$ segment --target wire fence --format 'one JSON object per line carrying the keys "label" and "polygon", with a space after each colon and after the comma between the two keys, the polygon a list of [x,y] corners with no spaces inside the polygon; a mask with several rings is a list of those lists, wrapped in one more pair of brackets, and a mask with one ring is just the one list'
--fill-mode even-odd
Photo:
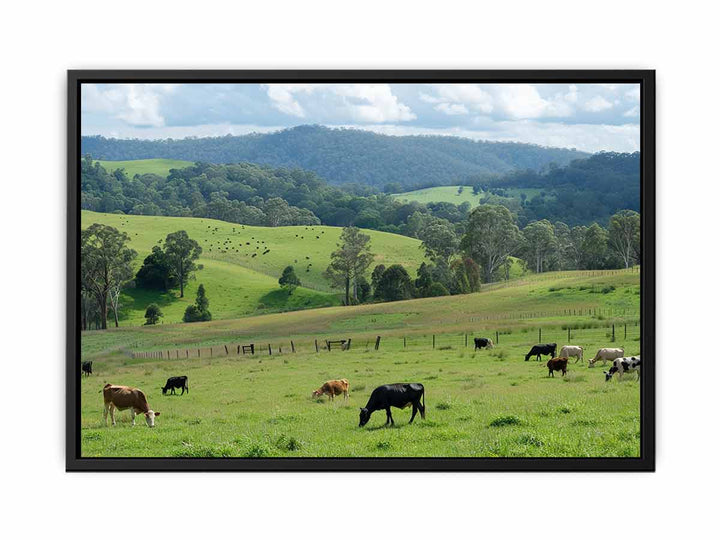
{"label": "wire fence", "polygon": [[[588,354],[587,344],[625,345],[629,349],[639,349],[641,327],[639,319],[618,322],[600,323],[596,321],[571,325],[546,325],[494,330],[488,328],[455,332],[435,333],[403,333],[399,331],[383,334],[372,333],[328,336],[316,338],[308,338],[231,343],[201,347],[190,347],[129,353],[133,359],[187,359],[238,356],[268,356],[298,353],[340,353],[346,350],[380,350],[384,351],[423,350],[474,349],[474,337],[491,338],[495,346],[531,346],[540,343],[558,343],[558,349],[567,344],[583,346]],[[638,347],[631,347],[636,342]]]}

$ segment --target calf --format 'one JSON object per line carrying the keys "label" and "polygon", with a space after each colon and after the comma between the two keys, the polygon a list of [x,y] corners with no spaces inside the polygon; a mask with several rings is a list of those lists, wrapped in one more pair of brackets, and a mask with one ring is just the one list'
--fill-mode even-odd
{"label": "calf", "polygon": [[571,357],[575,357],[576,359],[575,363],[583,361],[583,348],[579,346],[565,345],[567,346],[562,347],[560,353],[560,357],[567,357],[568,359]]}
{"label": "calf", "polygon": [[92,373],[92,361],[83,361],[81,367],[82,371],[82,375],[90,376]]}
{"label": "calf", "polygon": [[474,338],[474,343],[475,347],[474,350],[486,348],[493,348],[494,346],[493,341],[489,338]]}
{"label": "calf", "polygon": [[562,375],[565,376],[567,372],[568,357],[559,357],[550,359],[547,363],[547,366],[549,370],[549,374],[548,377],[554,377],[554,371],[562,371]]}
{"label": "calf", "polygon": [[600,348],[593,359],[589,360],[588,367],[592,367],[597,361],[602,360],[604,366],[608,360],[612,361],[616,359],[624,356],[624,348]]}
{"label": "calf", "polygon": [[319,388],[312,393],[312,397],[318,397],[327,394],[332,401],[334,401],[334,397],[343,393],[345,402],[349,397],[349,383],[347,379],[341,379],[339,380],[333,380],[327,381]]}
{"label": "calf", "polygon": [[381,386],[376,388],[372,393],[365,407],[360,409],[360,416],[359,427],[364,426],[369,420],[372,413],[377,410],[385,409],[387,417],[386,424],[394,425],[394,421],[391,414],[391,407],[401,408],[408,408],[411,404],[413,408],[410,423],[411,425],[419,409],[423,420],[425,416],[424,386],[419,383],[395,383]]}
{"label": "calf", "polygon": [[613,360],[613,363],[609,371],[605,372],[606,382],[609,381],[616,372],[618,373],[618,380],[622,380],[622,377],[625,372],[636,372],[638,382],[640,378],[641,360],[639,355],[637,356],[617,358]]}
{"label": "calf", "polygon": [[104,405],[103,417],[106,425],[108,412],[110,413],[113,427],[116,423],[114,413],[116,409],[121,410],[130,409],[132,425],[135,426],[135,414],[144,414],[147,425],[151,428],[155,426],[154,419],[161,414],[150,409],[145,395],[140,389],[124,386],[106,384],[103,389]]}
{"label": "calf", "polygon": [[557,343],[549,343],[547,344],[538,344],[532,347],[528,354],[525,357],[525,361],[528,361],[531,356],[536,356],[536,361],[540,361],[542,355],[549,355],[551,358],[556,356]]}
{"label": "calf", "polygon": [[169,389],[172,396],[175,394],[175,388],[181,389],[181,396],[187,391],[189,394],[188,380],[188,376],[175,376],[167,379],[165,386],[161,388],[163,395],[167,395],[166,394]]}

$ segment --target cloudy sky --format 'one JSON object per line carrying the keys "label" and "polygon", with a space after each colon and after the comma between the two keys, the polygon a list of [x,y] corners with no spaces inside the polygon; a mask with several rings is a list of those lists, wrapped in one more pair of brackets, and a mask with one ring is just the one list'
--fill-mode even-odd
{"label": "cloudy sky", "polygon": [[602,150],[628,152],[639,150],[640,141],[639,124],[640,94],[638,85],[618,84],[339,84],[83,84],[82,89],[82,134],[145,139],[198,137],[273,131],[303,124],[319,124],[331,127],[349,127],[393,135],[418,134],[454,135],[478,140],[515,141],[595,152]]}

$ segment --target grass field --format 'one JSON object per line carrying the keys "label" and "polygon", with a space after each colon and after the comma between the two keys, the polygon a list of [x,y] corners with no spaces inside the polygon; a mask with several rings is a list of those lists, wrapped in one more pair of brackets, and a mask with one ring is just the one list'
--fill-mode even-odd
{"label": "grass field", "polygon": [[145,159],[141,160],[114,161],[102,160],[98,160],[101,165],[109,172],[122,168],[130,179],[137,174],[141,175],[150,173],[159,175],[165,177],[169,174],[170,169],[181,169],[193,165],[193,162],[180,160],[166,159]]}
{"label": "grass field", "polygon": [[474,195],[472,186],[463,186],[463,193],[458,193],[459,186],[437,186],[439,187],[426,188],[392,195],[392,197],[405,202],[416,202],[425,204],[433,202],[448,202],[458,205],[468,201],[472,206],[477,206],[482,195]]}
{"label": "grass field", "polygon": [[[136,364],[121,356],[94,365],[94,375],[82,381],[82,450],[84,456],[255,457],[286,456],[569,456],[639,456],[639,386],[633,375],[606,383],[601,368],[572,364],[566,377],[548,378],[544,362],[522,361],[535,336],[533,331],[502,336],[496,349],[474,353],[458,336],[433,350],[428,342],[415,341],[404,350],[400,342],[382,344],[379,352],[358,343],[349,351],[319,351],[238,357],[148,361]],[[394,409],[395,428],[384,428],[385,412],[376,412],[367,426],[358,429],[358,412],[375,386],[393,382],[422,382],[426,389],[427,418],[408,426],[409,410]],[[141,417],[133,428],[127,412],[119,414],[116,428],[105,428],[102,422],[102,395],[98,392],[106,382],[136,386],[145,390],[151,407],[160,413],[154,431],[146,428]],[[350,401],[311,398],[311,391],[330,378],[347,378],[350,382]],[[159,389],[171,375],[188,375],[190,391],[184,396],[162,396]],[[579,331],[587,351],[608,343],[604,332]],[[637,353],[639,344],[633,341],[625,346]]]}
{"label": "grass field", "polygon": [[[484,192],[474,196],[472,186],[463,186],[463,193],[458,193],[459,186],[439,186],[437,187],[427,188],[403,193],[393,194],[392,197],[405,202],[416,202],[424,204],[435,202],[448,202],[458,205],[468,201],[473,207],[478,205],[485,196]],[[529,200],[543,192],[538,188],[506,188],[508,199],[521,199],[523,193]]]}
{"label": "grass field", "polygon": [[[196,273],[196,280],[190,283],[182,300],[175,291],[168,294],[138,289],[126,289],[123,298],[123,323],[133,325],[144,324],[144,311],[150,302],[158,302],[165,315],[164,322],[179,322],[187,305],[193,303],[198,284],[203,282],[211,302],[210,309],[216,319],[238,318],[245,315],[339,304],[339,297],[322,275],[330,260],[330,253],[336,249],[342,229],[337,227],[254,227],[201,218],[179,218],[156,216],[137,216],[81,211],[82,228],[96,222],[110,225],[130,235],[130,246],[139,253],[134,265],[139,268],[151,249],[170,232],[184,230],[202,246],[203,252],[197,263],[204,267]],[[371,250],[375,254],[375,264],[402,264],[413,276],[423,259],[423,254],[418,240],[398,235],[374,231],[365,231],[371,238]],[[277,280],[286,265],[293,265],[303,285],[290,296],[280,289]]]}
{"label": "grass field", "polygon": [[[639,385],[633,376],[605,383],[601,368],[572,363],[567,377],[548,378],[544,362],[523,361],[524,354],[536,341],[567,343],[567,326],[571,326],[571,343],[584,346],[587,359],[601,346],[623,346],[628,354],[639,354],[639,274],[635,271],[571,272],[530,276],[469,295],[350,307],[335,307],[203,323],[124,328],[82,333],[82,358],[94,360],[94,375],[82,381],[82,447],[84,456],[258,457],[287,456],[639,456]],[[394,410],[395,428],[384,428],[384,413],[376,413],[366,428],[357,428],[358,412],[375,386],[393,382],[422,382],[426,389],[427,418],[408,426],[409,410]],[[120,413],[116,428],[103,427],[101,388],[106,382],[136,386],[146,391],[151,407],[162,413],[152,431],[139,422],[131,428],[128,413]],[[311,391],[330,378],[348,378],[351,397],[348,403],[311,399]],[[190,394],[183,396],[162,396],[159,388],[171,375],[188,375]],[[315,351],[314,340],[352,338],[351,351]],[[256,356],[224,356],[224,346],[252,342],[258,347]],[[494,337],[500,337],[494,350],[472,351],[472,336]],[[141,351],[163,351],[164,359],[141,358]],[[376,335],[382,335],[379,351],[373,347]],[[612,323],[616,324],[616,342],[611,342]],[[288,352],[292,338],[298,353]],[[191,357],[203,346],[201,358]],[[168,351],[180,358],[167,359]]]}

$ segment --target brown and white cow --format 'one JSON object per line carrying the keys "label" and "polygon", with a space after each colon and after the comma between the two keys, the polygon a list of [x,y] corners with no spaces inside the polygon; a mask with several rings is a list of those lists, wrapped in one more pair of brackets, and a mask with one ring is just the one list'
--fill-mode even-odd
{"label": "brown and white cow", "polygon": [[312,397],[318,397],[327,394],[333,402],[336,395],[344,394],[344,401],[347,401],[349,394],[349,383],[347,379],[341,379],[339,380],[331,380],[326,382],[319,388],[312,393]]}
{"label": "brown and white cow", "polygon": [[550,359],[547,363],[547,365],[549,372],[548,377],[554,377],[554,371],[562,371],[562,375],[565,376],[567,372],[568,357],[558,357]]}
{"label": "brown and white cow", "polygon": [[560,352],[560,357],[567,357],[568,359],[571,357],[575,357],[576,359],[575,363],[583,361],[583,348],[579,346],[565,345],[567,346],[563,346]]}
{"label": "brown and white cow", "polygon": [[616,359],[624,356],[624,348],[600,348],[593,359],[589,360],[588,367],[592,367],[597,361],[602,360],[604,365],[606,365],[607,361],[612,361]]}
{"label": "brown and white cow", "polygon": [[139,389],[127,386],[122,386],[107,384],[103,387],[104,407],[103,417],[106,425],[108,412],[110,413],[112,425],[116,425],[115,416],[115,409],[122,411],[130,408],[130,412],[133,426],[135,425],[135,415],[144,414],[147,425],[152,428],[155,424],[155,417],[161,414],[150,409],[145,394]]}

